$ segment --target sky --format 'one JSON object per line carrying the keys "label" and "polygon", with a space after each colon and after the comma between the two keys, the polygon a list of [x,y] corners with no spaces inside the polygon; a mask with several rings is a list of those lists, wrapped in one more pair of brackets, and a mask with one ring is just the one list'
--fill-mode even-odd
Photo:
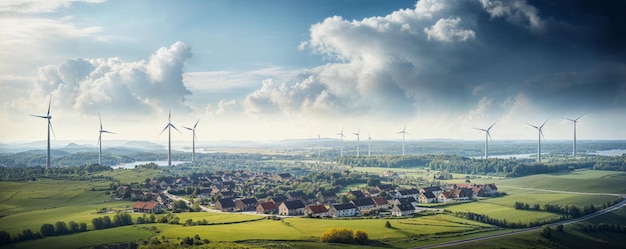
{"label": "sky", "polygon": [[491,131],[493,140],[536,139],[539,132],[527,124],[540,125],[547,120],[542,132],[547,140],[572,139],[573,123],[563,118],[580,118],[577,123],[578,139],[626,139],[626,22],[624,1],[614,0],[601,1],[457,0],[384,1],[380,0],[271,0],[267,1],[221,0],[208,1],[0,0],[0,142],[26,142],[46,139],[46,121],[29,115],[46,115],[49,100],[55,139],[97,141],[100,114],[104,128],[117,134],[105,134],[103,139],[167,141],[167,134],[161,134],[171,110],[171,122],[182,131],[171,134],[174,141],[191,140],[191,134],[183,126],[193,126],[198,119],[197,135],[200,144],[226,140],[259,141],[324,137],[335,139],[342,128],[347,140],[356,140],[355,132],[360,131],[360,139],[399,140],[406,125],[407,139],[484,139],[484,133],[473,128],[486,128],[495,123]]}

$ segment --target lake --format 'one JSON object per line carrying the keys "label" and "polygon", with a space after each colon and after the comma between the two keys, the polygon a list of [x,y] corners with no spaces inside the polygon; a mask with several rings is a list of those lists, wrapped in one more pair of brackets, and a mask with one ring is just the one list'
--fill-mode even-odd
{"label": "lake", "polygon": [[[160,166],[166,166],[168,165],[168,161],[136,161],[136,162],[120,164],[119,165],[111,166],[111,168],[116,169],[122,168],[127,169],[134,169],[136,165],[141,165],[145,164],[154,163]],[[185,163],[189,163],[185,161],[172,161],[172,165],[176,165]]]}

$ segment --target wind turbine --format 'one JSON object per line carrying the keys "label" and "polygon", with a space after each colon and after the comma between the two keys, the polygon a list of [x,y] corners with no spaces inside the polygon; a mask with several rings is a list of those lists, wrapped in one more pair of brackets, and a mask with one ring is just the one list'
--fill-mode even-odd
{"label": "wind turbine", "polygon": [[343,157],[343,138],[344,136],[343,131],[343,127],[340,133],[337,133],[338,136],[340,136],[340,157]]}
{"label": "wind turbine", "polygon": [[168,166],[172,167],[171,166],[171,128],[173,128],[180,132],[171,122],[171,111],[170,109],[168,119],[168,123],[165,127],[160,134],[162,134],[167,128],[168,132]]}
{"label": "wind turbine", "polygon": [[405,153],[405,135],[410,133],[406,132],[406,123],[402,131],[401,131],[396,134],[402,134],[402,154],[404,157]]}
{"label": "wind turbine", "polygon": [[359,157],[359,152],[360,152],[359,148],[360,138],[360,128],[356,131],[358,132],[352,133],[357,136],[357,157]]}
{"label": "wind turbine", "polygon": [[489,128],[485,129],[477,128],[473,128],[477,130],[484,131],[485,133],[485,150],[484,155],[485,159],[488,159],[488,143],[490,138],[491,140],[490,129],[495,125],[495,121]]}
{"label": "wind turbine", "polygon": [[579,119],[585,115],[585,114],[581,115],[577,118],[575,119],[563,118],[572,122],[573,122],[573,128],[574,126],[573,133],[574,133],[573,138],[573,157],[576,157],[576,151],[577,153],[576,146],[576,126],[578,119]]}
{"label": "wind turbine", "polygon": [[368,157],[372,156],[371,155],[370,145],[372,140],[373,140],[371,137],[370,133],[368,131]]}
{"label": "wind turbine", "polygon": [[115,134],[115,133],[108,131],[104,130],[103,128],[100,113],[99,116],[100,126],[98,142],[99,150],[98,164],[101,165],[102,146],[102,141],[101,139],[102,133],[106,133]]}
{"label": "wind turbine", "polygon": [[47,119],[48,124],[47,143],[47,149],[46,166],[46,170],[48,170],[50,168],[51,164],[51,159],[50,161],[51,156],[50,151],[50,135],[51,129],[53,134],[54,134],[53,128],[52,127],[51,120],[52,116],[50,115],[51,97],[50,95],[50,97],[49,104],[47,113],[45,116],[35,115],[30,114],[32,115],[30,116],[37,117]]}
{"label": "wind turbine", "polygon": [[188,130],[192,131],[193,135],[192,136],[192,163],[195,162],[195,142],[197,139],[195,132],[195,130],[198,124],[200,119],[199,118],[193,127],[194,128],[191,128],[183,126],[183,128],[187,129]]}
{"label": "wind turbine", "polygon": [[540,126],[536,126],[528,123],[526,124],[538,130],[538,150],[537,161],[540,165],[541,161],[541,137],[543,136],[545,140],[545,136],[543,134],[542,130],[543,126],[547,123],[548,119]]}

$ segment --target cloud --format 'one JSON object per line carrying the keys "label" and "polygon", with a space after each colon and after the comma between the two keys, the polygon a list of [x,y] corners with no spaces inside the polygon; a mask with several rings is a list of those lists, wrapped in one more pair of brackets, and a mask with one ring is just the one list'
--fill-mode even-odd
{"label": "cloud", "polygon": [[491,16],[491,18],[504,18],[509,22],[513,24],[525,27],[533,31],[542,31],[545,26],[545,22],[539,15],[539,10],[535,7],[529,4],[524,0],[480,0],[483,7]]}
{"label": "cloud", "polygon": [[49,65],[39,69],[39,76],[33,94],[37,96],[46,96],[51,93],[56,103],[64,108],[76,110],[82,113],[93,113],[104,110],[120,115],[130,113],[138,115],[170,109],[191,110],[184,99],[191,94],[182,81],[183,68],[186,60],[192,56],[190,47],[183,42],[177,42],[168,48],[161,48],[145,60],[130,62],[124,62],[117,58],[84,59],[80,58],[69,60],[60,65]]}
{"label": "cloud", "polygon": [[466,41],[471,39],[475,39],[475,32],[471,30],[467,29],[463,29],[459,27],[461,20],[458,16],[455,18],[450,18],[442,19],[438,20],[435,24],[429,27],[424,28],[424,32],[428,35],[428,39],[434,38],[433,39],[445,42],[460,41]]}
{"label": "cloud", "polygon": [[19,13],[46,13],[55,12],[61,9],[68,8],[74,3],[80,2],[91,3],[101,3],[107,0],[22,0],[18,1],[4,1],[0,2],[0,12]]}

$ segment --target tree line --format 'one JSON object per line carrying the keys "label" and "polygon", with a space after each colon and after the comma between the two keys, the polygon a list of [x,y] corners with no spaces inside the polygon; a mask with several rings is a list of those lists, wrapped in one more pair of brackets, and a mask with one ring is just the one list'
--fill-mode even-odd
{"label": "tree line", "polygon": [[[95,176],[90,176],[89,174],[98,172],[109,171],[113,169],[108,166],[104,166],[96,164],[89,164],[87,165],[83,165],[76,167],[63,167],[61,168],[55,167],[47,169],[47,170],[43,167],[38,166],[32,167],[14,168],[10,167],[0,167],[0,180],[7,181],[28,181],[35,180],[38,178],[65,179],[80,180],[88,180],[99,177]],[[111,178],[102,176],[99,178],[105,178],[109,180],[114,180]]]}
{"label": "tree line", "polygon": [[581,217],[590,214],[594,213],[599,210],[604,209],[611,206],[616,204],[622,201],[622,198],[618,198],[616,199],[597,206],[592,204],[589,204],[581,207],[574,205],[565,205],[551,204],[547,203],[542,205],[536,204],[530,204],[522,202],[514,202],[514,208],[520,210],[532,210],[563,214],[575,218]]}

